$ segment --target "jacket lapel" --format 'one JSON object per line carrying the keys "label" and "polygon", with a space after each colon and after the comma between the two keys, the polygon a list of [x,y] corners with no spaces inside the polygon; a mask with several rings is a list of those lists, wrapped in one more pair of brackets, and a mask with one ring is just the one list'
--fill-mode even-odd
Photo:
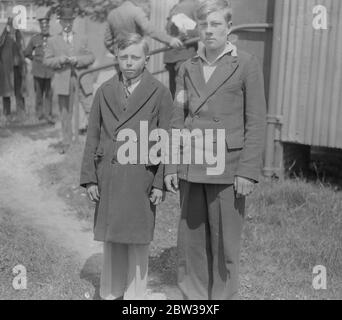
{"label": "jacket lapel", "polygon": [[157,90],[157,86],[155,80],[151,74],[145,69],[142,79],[140,83],[129,97],[127,103],[127,111],[123,113],[119,123],[118,128],[119,129],[133,117],[137,114],[140,109],[144,106],[146,102],[153,94]]}
{"label": "jacket lapel", "polygon": [[191,60],[191,64],[188,71],[189,78],[198,96],[202,96],[206,86],[205,79],[204,81],[203,69],[202,64],[199,57],[195,57]]}
{"label": "jacket lapel", "polygon": [[110,84],[109,84],[103,88],[103,91],[104,99],[108,107],[111,111],[114,116],[117,120],[119,122],[122,116],[122,111],[123,103],[121,95],[122,93],[122,89],[120,86],[120,84],[118,75],[115,75],[112,79]]}
{"label": "jacket lapel", "polygon": [[[232,77],[239,65],[238,61],[238,57],[234,57],[230,55],[225,55],[220,61],[211,77],[205,85],[203,91],[202,89],[200,97],[198,100],[192,107],[194,114],[198,113],[201,108],[210,97],[225,83]],[[204,82],[203,75],[202,77]]]}

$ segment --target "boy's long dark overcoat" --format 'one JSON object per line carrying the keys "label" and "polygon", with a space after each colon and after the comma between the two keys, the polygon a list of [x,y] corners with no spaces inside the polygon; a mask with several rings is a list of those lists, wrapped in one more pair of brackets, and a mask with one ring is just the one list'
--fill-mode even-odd
{"label": "boy's long dark overcoat", "polygon": [[164,165],[140,164],[140,147],[137,148],[138,156],[138,164],[130,164],[124,165],[119,163],[118,154],[119,149],[125,142],[119,142],[118,136],[122,129],[131,129],[138,134],[134,142],[137,146],[148,141],[140,141],[140,127],[141,121],[149,121],[149,132],[157,128],[162,128],[167,130],[172,112],[172,99],[169,90],[157,80],[146,70],[140,83],[128,100],[125,99],[123,86],[118,75],[106,82],[100,87],[95,96],[90,116],[87,138],[81,172],[81,186],[85,187],[89,183],[98,184],[100,191],[100,201],[96,207],[94,228],[95,240],[120,243],[139,244],[147,244],[152,241],[155,221],[155,208],[148,199],[152,186],[163,190],[163,179]]}

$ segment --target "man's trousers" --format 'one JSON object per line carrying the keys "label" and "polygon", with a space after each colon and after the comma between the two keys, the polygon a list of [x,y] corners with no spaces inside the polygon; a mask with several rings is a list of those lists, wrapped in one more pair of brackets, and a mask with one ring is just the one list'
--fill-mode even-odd
{"label": "man's trousers", "polygon": [[53,96],[51,84],[51,79],[49,78],[44,78],[34,77],[34,84],[36,103],[36,117],[39,119],[43,117],[48,118],[52,118],[52,100]]}
{"label": "man's trousers", "polygon": [[233,185],[203,184],[192,183],[180,180],[180,194],[181,216],[178,233],[178,283],[185,299],[196,300],[225,300],[238,298],[238,276],[241,241],[245,207],[245,198],[236,198]]}
{"label": "man's trousers", "polygon": [[[78,86],[76,77],[72,77],[70,81],[70,95],[58,95],[58,100],[61,118],[62,128],[63,143],[69,146],[72,142],[73,132],[73,126],[72,122],[75,97],[76,88],[77,84]],[[87,121],[88,121],[91,108],[91,104],[92,96],[85,97],[81,89],[79,89],[79,101],[83,108],[86,116]],[[78,131],[78,127],[75,131]],[[74,133],[78,134],[77,132]]]}

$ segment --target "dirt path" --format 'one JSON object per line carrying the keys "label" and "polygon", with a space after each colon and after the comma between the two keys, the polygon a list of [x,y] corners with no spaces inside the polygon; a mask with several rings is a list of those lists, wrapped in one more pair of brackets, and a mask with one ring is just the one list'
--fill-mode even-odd
{"label": "dirt path", "polygon": [[[45,231],[49,238],[62,246],[78,255],[81,263],[92,255],[101,252],[100,244],[92,240],[92,233],[83,230],[86,226],[76,219],[76,214],[72,211],[73,209],[66,205],[62,199],[58,197],[53,187],[47,189],[42,186],[37,172],[49,164],[56,163],[62,160],[62,157],[49,147],[49,145],[58,141],[57,138],[37,139],[33,139],[22,133],[14,133],[8,132],[8,138],[0,138],[0,203],[3,208],[9,208],[14,212],[21,215],[41,230]],[[54,128],[49,129],[44,129],[44,134],[53,134]]]}

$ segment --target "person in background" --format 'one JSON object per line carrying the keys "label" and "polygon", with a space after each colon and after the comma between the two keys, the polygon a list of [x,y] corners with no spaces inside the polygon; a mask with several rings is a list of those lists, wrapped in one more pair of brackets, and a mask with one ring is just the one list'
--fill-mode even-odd
{"label": "person in background", "polygon": [[[95,60],[94,55],[89,51],[86,37],[74,32],[73,29],[74,16],[73,9],[68,7],[62,7],[59,16],[60,21],[63,31],[56,35],[48,39],[48,43],[45,52],[44,65],[55,70],[55,91],[58,96],[58,100],[61,116],[63,141],[58,147],[61,154],[65,153],[71,145],[73,136],[72,125],[73,107],[77,82],[77,74],[81,71],[87,69]],[[86,76],[79,91],[79,98],[81,103],[88,118],[90,112],[93,87],[92,76]]]}
{"label": "person in background", "polygon": [[[265,143],[266,115],[266,104],[262,69],[257,57],[242,51],[227,40],[232,28],[232,11],[230,1],[226,0],[203,0],[195,12],[201,40],[199,44],[198,55],[187,61],[181,66],[177,79],[177,89],[173,115],[170,129],[187,129],[213,141],[199,150],[208,155],[208,150],[217,150],[217,158],[223,165],[215,171],[206,171],[212,165],[206,157],[206,163],[176,164],[165,164],[165,184],[168,191],[176,192],[179,180],[181,215],[178,232],[178,284],[185,299],[198,300],[225,300],[238,298],[238,282],[241,239],[245,210],[246,197],[253,192],[261,174],[262,158]],[[191,159],[198,144],[192,143],[190,147]]]}
{"label": "person in background", "polygon": [[36,117],[38,121],[45,120],[50,124],[54,124],[52,109],[52,102],[53,94],[51,85],[51,81],[54,74],[53,69],[44,65],[43,63],[45,47],[46,49],[47,43],[50,36],[49,32],[50,8],[46,7],[39,7],[36,12],[36,18],[39,23],[40,29],[40,33],[33,36],[30,40],[24,52],[25,57],[32,60],[32,73],[34,81],[36,111]]}
{"label": "person in background", "polygon": [[[181,0],[170,10],[166,27],[167,33],[172,36],[181,39],[183,42],[193,38],[198,37],[198,31],[196,27],[196,22],[195,14],[196,8],[199,2],[198,0]],[[164,62],[169,73],[169,87],[174,99],[176,88],[176,77],[182,63],[196,55],[198,46],[194,43],[183,48],[175,48],[164,53]]]}
{"label": "person in background", "polygon": [[3,104],[4,114],[7,120],[7,121],[14,120],[14,117],[11,117],[11,98],[14,94],[16,100],[17,120],[22,121],[25,119],[25,100],[24,96],[26,92],[26,78],[27,68],[23,52],[24,46],[24,41],[23,36],[20,30],[15,28],[13,24],[13,18],[9,17],[5,28],[0,37],[0,95],[3,99]]}
{"label": "person in background", "polygon": [[121,5],[110,12],[107,19],[104,41],[106,48],[114,55],[116,40],[119,34],[126,33],[136,33],[144,36],[148,36],[169,46],[175,48],[182,46],[182,42],[178,38],[170,36],[165,32],[158,31],[151,23],[148,18],[150,9],[149,1],[145,0],[131,0],[127,1],[123,1]]}
{"label": "person in background", "polygon": [[125,142],[121,139],[123,132],[128,130],[137,136],[131,140],[133,147],[138,147],[137,142],[154,147],[139,134],[141,122],[147,122],[148,130],[147,140],[151,132],[160,129],[167,130],[172,112],[172,98],[168,89],[150,74],[146,67],[149,57],[149,49],[147,41],[138,34],[120,35],[117,44],[119,73],[103,84],[96,92],[89,120],[89,126],[82,164],[80,185],[85,188],[90,199],[96,202],[94,229],[94,240],[104,242],[104,254],[100,285],[100,295],[103,299],[110,300],[120,299],[129,300],[145,300],[148,273],[149,245],[153,238],[155,222],[156,205],[160,204],[164,196],[164,186],[163,179],[164,165],[158,161],[152,162],[149,156],[151,150],[130,153],[128,164],[120,150],[125,148]]}

